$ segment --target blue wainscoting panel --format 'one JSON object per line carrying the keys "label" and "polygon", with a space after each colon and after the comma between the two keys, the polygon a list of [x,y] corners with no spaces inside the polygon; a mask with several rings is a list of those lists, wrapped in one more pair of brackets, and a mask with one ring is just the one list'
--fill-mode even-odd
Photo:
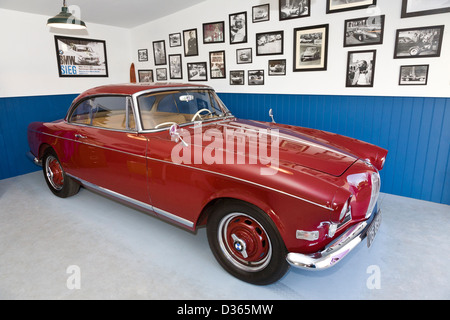
{"label": "blue wainscoting panel", "polygon": [[268,110],[273,109],[276,122],[319,129],[345,135],[375,144],[389,150],[386,166],[381,172],[383,192],[441,203],[450,204],[450,170],[449,166],[450,148],[450,99],[446,98],[351,96],[291,95],[219,93],[221,98],[237,117],[265,121],[270,121]]}
{"label": "blue wainscoting panel", "polygon": [[[219,93],[221,98],[237,117],[265,121],[270,121],[268,110],[272,108],[277,122],[319,129],[341,134],[373,143],[389,150],[386,166],[381,172],[383,192],[441,203],[450,204],[450,98],[444,98],[346,96],[318,95],[294,95]],[[26,130],[29,123],[35,121],[53,121],[64,117],[68,107],[77,95],[54,95],[44,96],[0,98],[0,146],[2,153],[0,160],[0,180],[38,170],[25,156],[28,146]]]}
{"label": "blue wainscoting panel", "polygon": [[40,169],[25,157],[25,153],[29,151],[27,137],[27,128],[29,124],[34,121],[53,121],[64,117],[70,104],[77,95],[52,95],[50,96],[16,97],[8,98],[0,98],[0,147],[2,151],[2,155],[0,158],[0,179],[7,178],[31,172]]}

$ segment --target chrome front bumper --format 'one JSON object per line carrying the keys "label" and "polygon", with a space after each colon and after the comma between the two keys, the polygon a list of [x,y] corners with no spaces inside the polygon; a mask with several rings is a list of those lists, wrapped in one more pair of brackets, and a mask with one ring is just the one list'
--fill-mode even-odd
{"label": "chrome front bumper", "polygon": [[381,211],[377,210],[370,218],[349,228],[330,245],[322,251],[311,254],[289,253],[286,258],[289,264],[295,267],[311,270],[321,270],[326,269],[334,265],[341,260],[362,241],[367,237],[368,231],[373,223],[380,223],[381,215]]}

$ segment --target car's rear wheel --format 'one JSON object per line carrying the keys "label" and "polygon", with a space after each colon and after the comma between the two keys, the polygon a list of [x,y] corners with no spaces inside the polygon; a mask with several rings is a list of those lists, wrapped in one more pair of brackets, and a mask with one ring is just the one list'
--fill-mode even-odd
{"label": "car's rear wheel", "polygon": [[53,149],[47,149],[44,154],[42,161],[42,166],[45,180],[48,186],[52,193],[59,197],[64,198],[71,196],[75,194],[79,191],[80,185],[76,182],[70,177],[66,175],[56,154]]}
{"label": "car's rear wheel", "polygon": [[262,211],[248,204],[236,201],[227,201],[215,210],[208,219],[207,226],[208,240],[213,254],[224,269],[234,276],[242,280],[253,284],[264,285],[272,283],[278,280],[285,274],[289,267],[285,258],[287,252],[283,242],[272,220]]}

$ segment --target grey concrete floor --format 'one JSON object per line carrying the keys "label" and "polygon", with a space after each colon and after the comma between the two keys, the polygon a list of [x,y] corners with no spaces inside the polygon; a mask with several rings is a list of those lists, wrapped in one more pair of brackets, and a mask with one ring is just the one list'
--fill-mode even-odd
{"label": "grey concrete floor", "polygon": [[249,299],[290,300],[315,299],[450,299],[450,206],[385,194],[381,194],[380,202],[383,213],[383,222],[372,246],[360,245],[335,267],[324,271],[314,272],[291,268],[279,282],[266,286],[255,286],[237,280],[224,271],[215,260],[209,248],[204,227],[194,234],[84,189],[75,196],[67,199],[56,198],[48,189],[40,171],[0,181],[0,299],[185,299],[192,300],[228,299],[245,300]]}

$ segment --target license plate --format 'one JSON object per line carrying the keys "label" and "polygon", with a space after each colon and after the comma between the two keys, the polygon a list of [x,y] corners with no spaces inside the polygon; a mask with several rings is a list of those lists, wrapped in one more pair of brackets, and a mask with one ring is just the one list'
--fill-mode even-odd
{"label": "license plate", "polygon": [[381,223],[381,212],[378,212],[378,213],[372,222],[367,231],[367,247],[369,247],[372,245],[373,241]]}

